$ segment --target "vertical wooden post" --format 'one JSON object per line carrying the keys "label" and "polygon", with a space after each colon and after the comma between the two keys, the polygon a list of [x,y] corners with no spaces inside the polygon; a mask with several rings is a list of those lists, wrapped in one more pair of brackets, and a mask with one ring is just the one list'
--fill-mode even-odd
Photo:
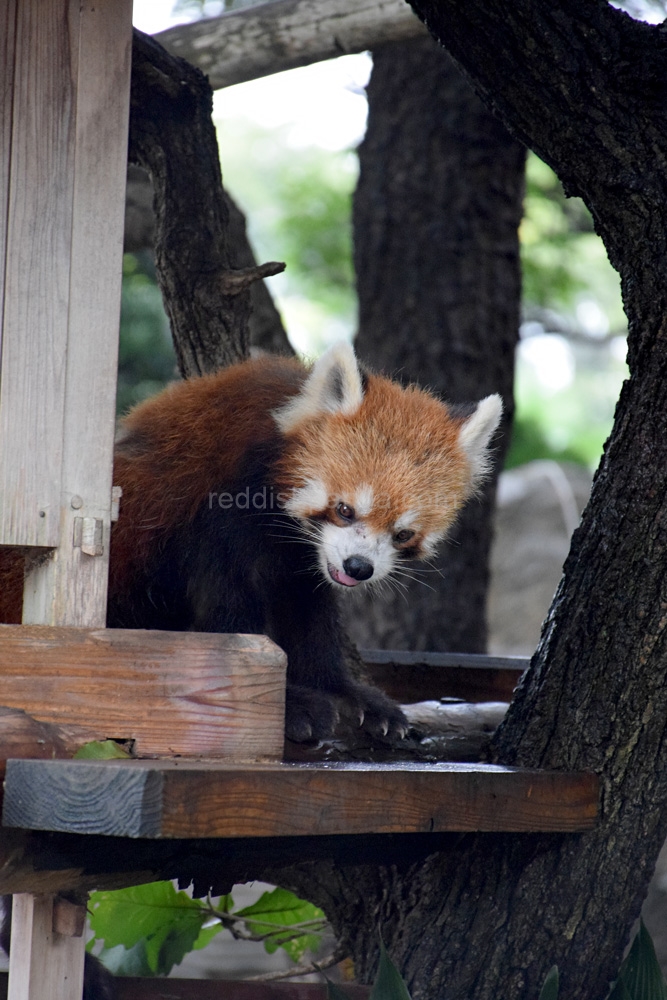
{"label": "vertical wooden post", "polygon": [[54,895],[35,896],[30,894],[18,894],[13,897],[12,943],[9,967],[9,996],[14,1000],[32,1000],[43,997],[52,1000],[81,1000],[83,985],[84,936],[80,933],[68,934],[58,933],[54,928]]}
{"label": "vertical wooden post", "polygon": [[[131,0],[4,0],[0,17],[0,53],[7,57],[0,69],[4,102],[0,124],[0,461],[0,544],[34,548],[24,594],[24,622],[33,624],[103,626],[105,619],[111,505],[112,463],[131,53]],[[15,897],[10,968],[9,1000],[81,1000],[85,940],[53,931],[53,897],[24,895]]]}

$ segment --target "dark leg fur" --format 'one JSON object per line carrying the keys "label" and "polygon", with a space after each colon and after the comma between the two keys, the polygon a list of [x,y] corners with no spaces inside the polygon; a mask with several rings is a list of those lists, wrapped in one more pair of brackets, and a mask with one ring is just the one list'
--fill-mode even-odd
{"label": "dark leg fur", "polygon": [[[117,993],[114,978],[96,957],[86,953],[84,961],[84,975],[83,1000],[115,1000]],[[12,920],[12,895],[6,895],[2,897],[3,913],[2,923],[0,927],[0,946],[9,956]]]}
{"label": "dark leg fur", "polygon": [[[234,507],[223,511],[215,504],[203,506],[193,524],[171,540],[141,584],[120,603],[110,601],[109,626],[266,634],[285,650],[288,656],[286,735],[298,743],[332,736],[341,708],[353,716],[374,736],[405,734],[406,720],[399,708],[380,691],[354,681],[348,674],[341,645],[341,630],[336,599],[332,588],[321,581],[314,548],[298,539],[298,528],[281,514]],[[250,497],[262,491],[260,479],[248,488]]]}

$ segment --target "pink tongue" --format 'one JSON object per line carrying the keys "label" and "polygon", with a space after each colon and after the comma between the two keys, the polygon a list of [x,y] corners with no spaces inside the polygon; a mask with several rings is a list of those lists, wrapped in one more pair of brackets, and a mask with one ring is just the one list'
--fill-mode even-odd
{"label": "pink tongue", "polygon": [[331,576],[335,581],[343,585],[350,587],[358,585],[361,581],[355,579],[349,576],[342,571],[334,567],[330,564],[328,564],[328,569]]}

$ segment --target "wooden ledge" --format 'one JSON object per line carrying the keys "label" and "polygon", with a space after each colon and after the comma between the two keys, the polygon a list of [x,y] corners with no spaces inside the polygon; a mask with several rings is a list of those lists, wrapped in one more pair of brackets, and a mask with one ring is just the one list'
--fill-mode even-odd
{"label": "wooden ledge", "polygon": [[384,833],[475,832],[574,832],[592,829],[597,816],[598,780],[593,774],[518,770],[491,765],[442,763],[432,764],[270,764],[240,765],[179,760],[163,761],[11,760],[7,762],[3,816],[5,827],[138,838],[250,838]]}
{"label": "wooden ledge", "polygon": [[[327,1000],[327,989],[325,984],[289,982],[261,982],[218,980],[190,980],[175,978],[150,978],[118,977],[115,981],[118,1000]],[[370,993],[370,987],[344,983],[342,988],[351,1000],[366,1000]],[[8,993],[8,978],[6,973],[0,973],[0,1000],[6,1000]]]}
{"label": "wooden ledge", "polygon": [[522,673],[529,667],[530,659],[515,657],[498,657],[475,654],[360,649],[359,653],[363,661],[369,679],[397,701],[404,704],[454,696],[468,702],[509,701]]}
{"label": "wooden ledge", "polygon": [[189,756],[223,757],[234,760],[281,759],[283,746],[286,657],[282,650],[264,636],[252,635],[67,627],[0,625],[0,706],[23,710],[34,720],[55,727],[53,732],[69,753],[89,740],[115,739],[133,741],[136,754],[144,756]]}

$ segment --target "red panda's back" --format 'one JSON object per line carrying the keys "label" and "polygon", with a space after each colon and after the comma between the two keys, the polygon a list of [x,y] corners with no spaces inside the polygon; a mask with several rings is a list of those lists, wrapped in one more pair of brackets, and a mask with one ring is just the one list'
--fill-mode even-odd
{"label": "red panda's back", "polygon": [[265,356],[226,368],[215,374],[173,384],[157,396],[137,406],[124,421],[115,457],[113,483],[122,487],[121,516],[112,531],[110,591],[126,586],[129,578],[144,565],[159,535],[167,537],[176,526],[192,519],[210,492],[234,485],[245,456],[255,446],[279,440],[271,412],[298,391],[305,378],[305,369],[297,360]]}

